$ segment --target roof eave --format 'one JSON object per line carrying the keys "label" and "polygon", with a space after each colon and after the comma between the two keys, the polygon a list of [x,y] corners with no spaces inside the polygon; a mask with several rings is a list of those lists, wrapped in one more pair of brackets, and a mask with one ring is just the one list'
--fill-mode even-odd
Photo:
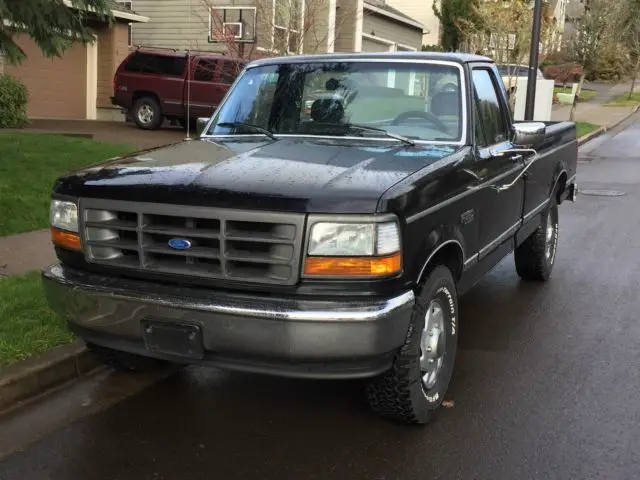
{"label": "roof eave", "polygon": [[[149,17],[144,16],[128,11],[124,11],[115,9],[111,9],[111,12],[114,17],[119,20],[124,20],[128,22],[135,23],[146,23],[150,20]],[[75,8],[71,0],[63,0],[64,5],[70,8]],[[94,8],[89,7],[87,10],[90,12],[95,12]]]}
{"label": "roof eave", "polygon": [[370,4],[366,2],[364,2],[363,8],[372,12],[395,20],[405,24],[419,29],[424,32],[424,25],[421,23],[416,21],[393,13]]}

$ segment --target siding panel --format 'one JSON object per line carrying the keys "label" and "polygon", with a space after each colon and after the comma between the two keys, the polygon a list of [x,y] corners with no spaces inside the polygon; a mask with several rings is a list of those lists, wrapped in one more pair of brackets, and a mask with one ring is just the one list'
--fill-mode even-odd
{"label": "siding panel", "polygon": [[355,48],[355,39],[356,25],[359,19],[362,18],[362,12],[358,12],[358,0],[337,0],[338,12],[336,18],[336,29],[335,52],[354,52]]}
{"label": "siding panel", "polygon": [[[191,6],[184,0],[135,0],[134,7],[136,13],[149,17],[149,22],[145,24],[134,24],[133,29],[133,44],[156,47],[198,50],[203,51],[220,52],[225,50],[224,45],[219,43],[209,43],[209,5],[214,5],[218,8],[226,6],[253,6],[254,2],[250,0],[235,0],[231,1],[217,0],[191,2]],[[259,45],[265,40],[258,38]]]}
{"label": "siding panel", "polygon": [[421,50],[422,34],[420,30],[414,27],[406,26],[400,23],[377,14],[369,13],[364,18],[363,33],[373,35],[396,43],[400,43]]}
{"label": "siding panel", "polygon": [[386,0],[387,4],[395,8],[424,25],[425,32],[429,31],[430,33],[424,36],[422,42],[424,44],[435,44],[439,43],[439,38],[440,22],[433,11],[431,0]]}

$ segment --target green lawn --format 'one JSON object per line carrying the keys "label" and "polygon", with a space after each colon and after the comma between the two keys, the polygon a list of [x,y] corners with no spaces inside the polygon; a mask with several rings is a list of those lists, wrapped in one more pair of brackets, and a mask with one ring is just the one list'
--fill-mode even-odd
{"label": "green lawn", "polygon": [[[596,90],[583,89],[580,97],[580,101],[587,101],[599,95],[599,94]],[[569,88],[564,89],[561,87],[554,87],[554,94],[562,93],[566,93],[570,94],[572,90]]]}
{"label": "green lawn", "polygon": [[612,106],[627,106],[632,107],[640,103],[640,92],[634,92],[630,99],[628,93],[619,96],[608,102],[607,105]]}
{"label": "green lawn", "polygon": [[48,211],[52,185],[58,176],[83,166],[99,162],[132,151],[131,147],[84,139],[55,135],[23,134],[0,134],[0,213],[0,236],[4,236],[48,227]]}
{"label": "green lawn", "polygon": [[0,280],[0,367],[32,356],[46,351],[54,347],[71,342],[73,338],[72,334],[67,330],[65,322],[49,309],[41,286],[40,272],[32,272],[25,275],[8,277]]}
{"label": "green lawn", "polygon": [[586,122],[576,122],[577,133],[577,137],[579,138],[592,132],[600,128],[600,126]]}

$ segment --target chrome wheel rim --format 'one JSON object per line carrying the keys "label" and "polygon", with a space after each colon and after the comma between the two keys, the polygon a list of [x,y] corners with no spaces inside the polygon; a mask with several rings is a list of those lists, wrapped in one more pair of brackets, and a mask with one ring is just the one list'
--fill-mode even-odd
{"label": "chrome wheel rim", "polygon": [[444,359],[446,343],[446,335],[444,323],[445,315],[441,302],[437,299],[431,301],[425,314],[425,321],[420,343],[420,356],[421,378],[424,388],[428,390],[434,387],[437,381],[440,372],[444,363]]}
{"label": "chrome wheel rim", "polygon": [[139,108],[138,113],[138,118],[140,122],[144,124],[148,124],[152,122],[153,118],[153,112],[152,108],[148,105],[143,105]]}
{"label": "chrome wheel rim", "polygon": [[546,227],[545,250],[545,256],[547,261],[551,260],[554,252],[555,238],[555,224],[552,216],[550,212],[547,218]]}

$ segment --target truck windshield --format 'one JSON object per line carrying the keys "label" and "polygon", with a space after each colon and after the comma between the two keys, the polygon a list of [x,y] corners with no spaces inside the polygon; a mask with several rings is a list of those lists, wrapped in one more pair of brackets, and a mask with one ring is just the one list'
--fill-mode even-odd
{"label": "truck windshield", "polygon": [[217,112],[206,135],[259,135],[255,127],[266,130],[275,135],[284,135],[389,138],[384,131],[418,141],[458,142],[462,136],[462,111],[460,67],[434,63],[358,62],[332,62],[288,63],[250,67],[239,80]]}

